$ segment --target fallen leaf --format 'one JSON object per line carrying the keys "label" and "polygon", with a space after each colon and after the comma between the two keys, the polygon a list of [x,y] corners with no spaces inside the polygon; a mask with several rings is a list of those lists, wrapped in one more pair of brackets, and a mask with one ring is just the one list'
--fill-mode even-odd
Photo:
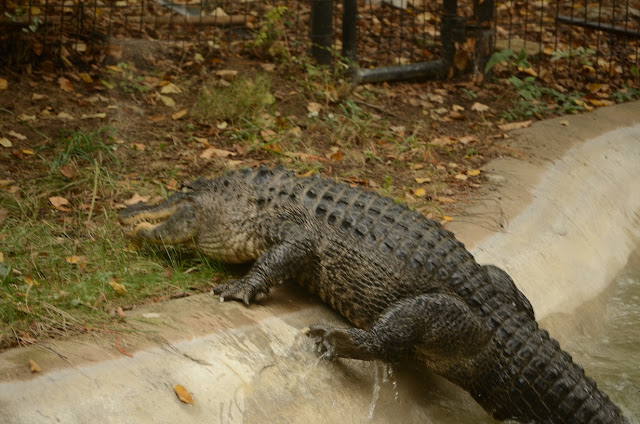
{"label": "fallen leaf", "polygon": [[34,115],[28,115],[23,113],[18,116],[19,119],[23,121],[34,121],[36,120],[36,116]]}
{"label": "fallen leaf", "polygon": [[413,189],[413,194],[418,197],[422,197],[426,195],[426,190],[423,188],[418,188],[414,190]]}
{"label": "fallen leaf", "polygon": [[31,101],[36,101],[45,99],[48,97],[45,95],[40,94],[36,93],[33,93],[31,99],[33,100]]}
{"label": "fallen leaf", "polygon": [[615,102],[610,100],[602,99],[589,99],[589,102],[595,106],[601,107],[606,106],[610,106],[615,104]]}
{"label": "fallen leaf", "polygon": [[443,216],[443,221],[445,222],[449,222],[453,220],[453,218],[449,216],[445,216],[447,215]]}
{"label": "fallen leaf", "polygon": [[158,95],[159,98],[165,106],[170,107],[172,108],[176,106],[176,102],[171,98],[167,96],[162,95]]}
{"label": "fallen leaf", "polygon": [[73,92],[74,90],[72,83],[68,79],[63,77],[58,77],[58,82],[60,89],[66,92]]}
{"label": "fallen leaf", "polygon": [[455,203],[456,201],[455,199],[448,197],[434,197],[435,200],[444,203]]}
{"label": "fallen leaf", "polygon": [[26,140],[27,138],[27,137],[19,133],[17,133],[13,131],[9,131],[8,134],[13,137],[19,140]]}
{"label": "fallen leaf", "polygon": [[70,179],[73,176],[74,172],[74,168],[69,165],[65,164],[60,167],[60,173],[64,176]]}
{"label": "fallen leaf", "polygon": [[0,78],[0,90],[6,90],[8,87],[8,81],[6,79],[2,78]]}
{"label": "fallen leaf", "polygon": [[226,81],[230,81],[234,79],[237,76],[238,72],[237,70],[220,70],[216,72],[216,75]]}
{"label": "fallen leaf", "polygon": [[216,126],[218,129],[223,130],[227,128],[228,127],[228,123],[226,121],[222,121],[222,122],[217,123]]}
{"label": "fallen leaf", "polygon": [[459,105],[455,104],[452,106],[452,110],[457,112],[461,112],[465,110],[465,108]]}
{"label": "fallen leaf", "polygon": [[188,111],[188,109],[183,109],[171,115],[173,120],[177,120],[185,116]]}
{"label": "fallen leaf", "polygon": [[163,94],[177,94],[182,93],[182,91],[179,87],[172,83],[168,83],[161,88],[160,91]]}
{"label": "fallen leaf", "polygon": [[24,279],[25,284],[26,284],[29,286],[39,286],[40,284],[37,280],[30,275],[26,275]]}
{"label": "fallen leaf", "polygon": [[517,129],[520,129],[528,127],[532,124],[532,120],[528,120],[526,121],[516,122],[499,125],[498,126],[499,129],[503,131],[509,131]]}
{"label": "fallen leaf", "polygon": [[55,209],[62,211],[67,212],[71,211],[71,209],[64,207],[69,204],[69,202],[66,198],[59,196],[53,196],[48,199]]}
{"label": "fallen leaf", "polygon": [[414,177],[415,181],[419,184],[423,184],[426,183],[431,182],[431,179],[427,177],[422,178],[420,177]]}
{"label": "fallen leaf", "polygon": [[12,147],[12,142],[8,139],[5,137],[0,137],[0,146],[2,146],[6,148],[8,148]]}
{"label": "fallen leaf", "polygon": [[116,296],[119,297],[127,293],[127,291],[126,287],[122,284],[112,280],[112,281],[109,282],[109,284],[112,288]]}
{"label": "fallen leaf", "polygon": [[56,116],[60,119],[71,120],[75,120],[75,117],[74,117],[70,114],[66,112],[61,112]]}
{"label": "fallen leaf", "polygon": [[41,368],[36,362],[31,359],[29,359],[29,369],[31,373],[37,373],[41,372]]}
{"label": "fallen leaf", "polygon": [[77,265],[79,268],[84,269],[87,267],[88,261],[86,257],[84,256],[79,256],[73,255],[71,256],[65,257],[65,261],[70,264],[75,265]]}
{"label": "fallen leaf", "polygon": [[191,404],[193,404],[193,399],[190,393],[181,385],[175,385],[174,390],[179,399],[184,403]]}
{"label": "fallen leaf", "polygon": [[116,314],[121,317],[126,317],[126,315],[123,309],[119,306],[116,310]]}
{"label": "fallen leaf", "polygon": [[142,151],[143,151],[147,148],[146,147],[144,144],[140,143],[131,143],[130,146],[133,150]]}
{"label": "fallen leaf", "polygon": [[479,112],[485,112],[489,110],[490,108],[490,107],[484,104],[477,102],[476,102],[471,106],[471,110]]}
{"label": "fallen leaf", "polygon": [[94,119],[92,118],[102,119],[107,117],[107,114],[103,112],[99,113],[91,114],[83,114],[81,117],[81,119]]}
{"label": "fallen leaf", "polygon": [[150,196],[140,196],[139,194],[135,193],[131,198],[124,201],[123,202],[124,204],[128,206],[136,204],[142,202],[147,202],[150,198]]}
{"label": "fallen leaf", "polygon": [[568,126],[570,125],[568,120],[563,120],[559,122],[561,125],[569,127]]}
{"label": "fallen leaf", "polygon": [[234,152],[228,151],[226,150],[210,147],[206,149],[198,156],[201,158],[205,159],[209,159],[214,156],[225,158],[230,156],[234,156],[237,154]]}
{"label": "fallen leaf", "polygon": [[[94,82],[90,75],[89,74],[85,72],[81,72],[79,75],[82,80],[86,83],[92,83]],[[86,49],[86,44],[85,47]],[[79,49],[78,51],[80,51]]]}
{"label": "fallen leaf", "polygon": [[462,174],[457,174],[456,176],[455,174],[455,179],[461,180],[462,181],[466,181],[468,179],[468,175]]}
{"label": "fallen leaf", "polygon": [[318,116],[321,109],[322,109],[322,105],[316,102],[309,102],[307,105],[308,117],[314,117]]}
{"label": "fallen leaf", "polygon": [[478,176],[481,172],[481,170],[477,169],[473,170],[469,170],[467,171],[467,175],[472,176]]}

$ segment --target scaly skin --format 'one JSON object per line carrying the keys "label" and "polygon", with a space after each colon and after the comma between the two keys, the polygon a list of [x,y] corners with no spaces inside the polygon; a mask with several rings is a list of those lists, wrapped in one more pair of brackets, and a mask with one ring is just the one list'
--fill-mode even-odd
{"label": "scaly skin", "polygon": [[279,167],[272,170],[262,167],[207,180],[196,180],[157,206],[134,205],[121,212],[120,220],[128,236],[139,241],[189,245],[212,257],[231,263],[255,261],[245,278],[215,287],[214,293],[249,304],[254,298],[268,294],[269,288],[286,280],[295,280],[320,297],[354,324],[356,328],[337,328],[319,324],[307,329],[322,350],[334,357],[392,361],[412,359],[467,390],[494,418],[549,424],[571,423],[606,424],[627,423],[620,411],[546,331],[539,329],[530,303],[505,272],[494,266],[480,266],[453,234],[422,215],[377,194],[317,177],[301,179]]}

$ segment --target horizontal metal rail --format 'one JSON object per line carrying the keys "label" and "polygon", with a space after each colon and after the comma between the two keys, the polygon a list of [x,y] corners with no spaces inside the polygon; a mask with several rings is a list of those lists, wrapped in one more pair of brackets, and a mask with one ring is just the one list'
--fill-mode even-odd
{"label": "horizontal metal rail", "polygon": [[591,29],[593,29],[613,33],[617,35],[621,35],[640,38],[640,31],[630,29],[610,24],[606,24],[585,19],[579,19],[563,15],[556,15],[556,21],[562,23],[579,26]]}

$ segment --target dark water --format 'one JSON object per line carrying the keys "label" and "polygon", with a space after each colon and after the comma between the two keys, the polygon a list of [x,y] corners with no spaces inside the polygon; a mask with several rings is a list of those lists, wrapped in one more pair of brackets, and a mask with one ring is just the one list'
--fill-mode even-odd
{"label": "dark water", "polygon": [[567,346],[577,362],[583,365],[588,375],[595,379],[600,387],[622,408],[632,424],[640,424],[640,261],[635,261],[635,264],[618,278],[606,306],[604,326],[596,331],[578,335]]}

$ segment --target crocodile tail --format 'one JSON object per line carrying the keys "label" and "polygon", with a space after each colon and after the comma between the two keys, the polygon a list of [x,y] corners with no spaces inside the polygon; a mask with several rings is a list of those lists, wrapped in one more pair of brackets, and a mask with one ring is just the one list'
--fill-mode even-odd
{"label": "crocodile tail", "polygon": [[561,349],[557,341],[549,336],[547,332],[538,328],[534,321],[521,326],[502,343],[494,339],[504,353],[499,367],[503,371],[498,375],[494,375],[495,380],[501,383],[493,387],[492,393],[485,392],[484,400],[492,399],[492,411],[495,418],[503,420],[511,418],[525,422],[548,424],[629,424],[618,407],[610,400],[606,394],[599,390],[595,381],[586,376],[582,367],[574,363],[570,355]]}

